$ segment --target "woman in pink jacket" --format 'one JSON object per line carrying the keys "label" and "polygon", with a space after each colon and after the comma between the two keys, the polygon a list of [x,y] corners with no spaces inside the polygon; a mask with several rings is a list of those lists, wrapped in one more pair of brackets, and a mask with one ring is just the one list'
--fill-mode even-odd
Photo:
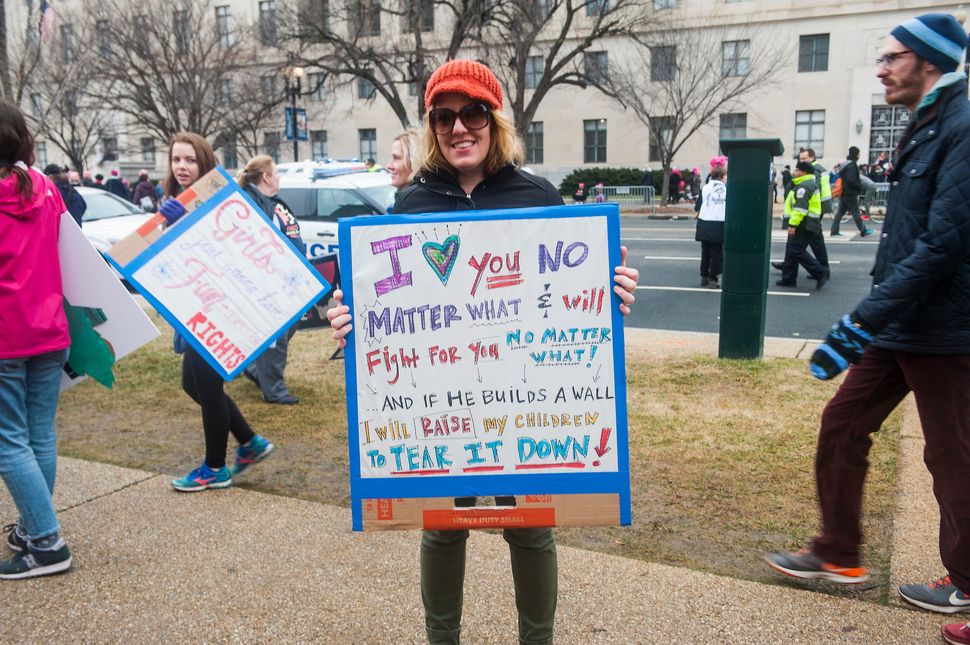
{"label": "woman in pink jacket", "polygon": [[58,247],[59,220],[66,209],[58,190],[48,178],[30,167],[34,161],[34,142],[21,111],[13,104],[0,100],[0,474],[19,512],[19,521],[6,527],[6,546],[15,553],[8,559],[0,561],[0,579],[13,579],[47,575],[69,569],[72,555],[60,534],[60,527],[51,497],[56,473],[56,440],[54,423],[62,373],[71,339],[64,310]]}

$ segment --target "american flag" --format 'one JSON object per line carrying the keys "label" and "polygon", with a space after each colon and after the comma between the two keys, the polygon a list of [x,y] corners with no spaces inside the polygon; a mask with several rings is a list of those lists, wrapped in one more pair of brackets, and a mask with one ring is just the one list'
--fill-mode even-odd
{"label": "american flag", "polygon": [[54,15],[54,11],[50,4],[45,0],[41,0],[40,6],[39,8],[40,12],[39,31],[41,42],[46,42],[49,38],[53,29]]}

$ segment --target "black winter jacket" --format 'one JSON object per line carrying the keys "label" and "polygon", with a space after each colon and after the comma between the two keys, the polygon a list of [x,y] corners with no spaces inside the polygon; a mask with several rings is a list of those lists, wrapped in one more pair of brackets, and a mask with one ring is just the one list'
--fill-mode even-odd
{"label": "black winter jacket", "polygon": [[468,197],[460,186],[456,178],[447,172],[428,173],[424,172],[418,174],[410,185],[399,191],[391,212],[397,214],[445,212],[452,211],[534,207],[563,205],[563,200],[553,185],[546,179],[532,175],[520,169],[509,166],[479,183]]}
{"label": "black winter jacket", "polygon": [[862,188],[858,163],[856,160],[846,160],[840,169],[839,176],[841,180],[842,194],[845,197],[859,196]]}
{"label": "black winter jacket", "polygon": [[941,89],[935,102],[919,111],[900,141],[894,160],[886,218],[872,274],[873,285],[869,296],[860,303],[855,312],[862,323],[877,333],[873,344],[887,349],[936,354],[970,354],[970,180],[970,111],[965,80]]}

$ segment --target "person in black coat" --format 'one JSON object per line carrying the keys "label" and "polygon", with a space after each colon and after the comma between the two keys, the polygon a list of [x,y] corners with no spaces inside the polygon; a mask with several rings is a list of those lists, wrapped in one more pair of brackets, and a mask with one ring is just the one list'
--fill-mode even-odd
{"label": "person in black coat", "polygon": [[[869,575],[860,562],[862,496],[872,436],[911,390],[914,395],[925,442],[924,461],[933,478],[933,489],[940,511],[939,551],[946,574],[930,584],[905,584],[898,587],[902,598],[922,608],[947,614],[970,609],[970,297],[970,197],[965,186],[970,167],[970,112],[965,75],[957,73],[968,37],[951,14],[925,14],[895,27],[879,55],[877,75],[885,88],[887,104],[905,106],[913,116],[902,134],[892,162],[887,213],[872,274],[873,284],[868,296],[841,318],[811,359],[812,374],[828,380],[848,368],[844,381],[823,412],[815,468],[822,522],[822,532],[801,552],[769,555],[768,564],[787,575],[846,583],[862,583]],[[945,625],[942,632],[957,635],[964,625]]]}
{"label": "person in black coat", "polygon": [[851,146],[848,151],[847,159],[841,166],[839,170],[842,191],[840,197],[838,210],[833,219],[830,232],[830,236],[840,236],[840,226],[842,218],[847,213],[851,216],[862,237],[866,237],[873,234],[872,229],[866,228],[860,214],[859,199],[862,188],[860,173],[858,162],[859,156],[859,148]]}
{"label": "person in black coat", "polygon": [[69,181],[66,167],[61,167],[55,164],[50,164],[44,168],[44,174],[50,177],[53,182],[57,187],[68,210],[80,228],[82,224],[83,215],[86,211],[87,207],[86,201]]}
{"label": "person in black coat", "polygon": [[[410,186],[398,192],[392,213],[414,214],[539,206],[560,206],[564,203],[556,188],[547,180],[521,170],[524,148],[510,121],[502,114],[502,87],[493,73],[483,64],[468,60],[451,60],[434,72],[428,81],[425,98],[424,162]],[[511,550],[520,642],[552,643],[558,589],[556,545],[552,528],[505,528],[503,535]],[[461,622],[466,543],[469,531],[427,531],[423,532],[421,544],[421,589],[428,640],[433,644],[458,642]],[[615,269],[614,290],[621,302],[618,310],[628,314],[639,274],[624,265]],[[333,294],[338,304],[327,312],[337,340],[343,347],[352,328],[349,308],[341,303],[342,292]],[[474,506],[474,498],[461,498],[455,501],[460,506]],[[625,259],[626,249],[621,247],[621,256]]]}

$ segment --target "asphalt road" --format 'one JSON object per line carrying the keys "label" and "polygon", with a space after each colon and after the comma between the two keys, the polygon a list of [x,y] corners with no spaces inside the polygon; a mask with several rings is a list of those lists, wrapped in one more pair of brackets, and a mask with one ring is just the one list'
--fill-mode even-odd
{"label": "asphalt road", "polygon": [[[621,227],[622,242],[629,248],[628,263],[640,270],[640,285],[635,306],[627,321],[629,326],[684,331],[719,332],[721,290],[700,287],[699,271],[700,243],[694,240],[695,220],[653,220],[638,216],[623,216]],[[765,332],[767,336],[822,339],[834,323],[868,293],[870,282],[869,274],[877,250],[879,226],[875,226],[877,234],[869,238],[859,238],[851,221],[842,224],[843,237],[832,239],[826,232],[825,239],[830,258],[831,280],[818,291],[803,269],[799,270],[798,286],[794,289],[774,286],[781,273],[770,268]],[[783,260],[786,236],[776,220],[772,234],[771,261]],[[822,227],[827,231],[831,219],[827,215]]]}

